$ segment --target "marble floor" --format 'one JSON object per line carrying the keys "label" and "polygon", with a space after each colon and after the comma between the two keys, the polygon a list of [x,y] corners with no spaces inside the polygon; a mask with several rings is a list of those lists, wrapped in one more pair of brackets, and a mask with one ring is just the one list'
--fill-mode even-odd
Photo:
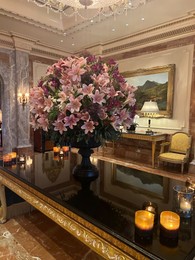
{"label": "marble floor", "polygon": [[41,213],[34,210],[34,211],[11,218],[5,223],[0,225],[0,259],[5,260],[55,260],[53,259],[62,260],[102,260],[103,258],[99,256],[94,252],[60,227],[48,218]]}

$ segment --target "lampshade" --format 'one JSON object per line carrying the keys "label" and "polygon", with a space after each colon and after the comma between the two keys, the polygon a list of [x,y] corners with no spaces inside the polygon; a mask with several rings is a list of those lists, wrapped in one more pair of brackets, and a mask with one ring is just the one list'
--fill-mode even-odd
{"label": "lampshade", "polygon": [[157,103],[158,102],[152,101],[148,101],[144,102],[144,104],[141,110],[141,111],[144,115],[145,116],[154,116],[154,115],[159,113],[159,109]]}

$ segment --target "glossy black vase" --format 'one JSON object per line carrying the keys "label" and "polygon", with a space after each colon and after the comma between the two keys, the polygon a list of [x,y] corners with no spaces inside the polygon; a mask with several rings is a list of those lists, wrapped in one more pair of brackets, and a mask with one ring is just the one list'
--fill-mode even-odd
{"label": "glossy black vase", "polygon": [[92,138],[87,144],[85,143],[79,142],[81,143],[75,143],[71,145],[74,147],[79,148],[78,154],[79,153],[82,157],[82,159],[81,164],[75,166],[73,170],[73,175],[76,180],[81,183],[82,189],[82,191],[89,191],[91,182],[97,179],[99,175],[99,172],[96,166],[91,163],[90,157],[93,152],[94,152],[92,148],[96,148],[100,146],[100,143],[95,142]]}

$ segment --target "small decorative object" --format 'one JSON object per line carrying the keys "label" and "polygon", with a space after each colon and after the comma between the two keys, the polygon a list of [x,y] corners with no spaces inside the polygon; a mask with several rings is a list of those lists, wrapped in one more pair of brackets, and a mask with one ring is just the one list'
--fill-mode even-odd
{"label": "small decorative object", "polygon": [[128,132],[135,132],[136,128],[138,125],[138,123],[132,123],[130,127],[128,128],[127,129]]}
{"label": "small decorative object", "polygon": [[180,225],[180,217],[177,213],[170,211],[162,211],[160,215],[160,240],[162,243],[171,247],[173,246],[173,247],[177,245],[178,241],[178,233]]}
{"label": "small decorative object", "polygon": [[117,63],[112,60],[105,62],[101,58],[90,55],[86,55],[81,57],[75,56],[61,59],[57,62],[48,68],[46,75],[40,79],[38,86],[33,87],[30,91],[31,124],[34,129],[43,129],[53,141],[61,146],[67,144],[74,147],[74,143],[78,148],[78,144],[85,143],[87,147],[91,139],[100,144],[106,140],[114,141],[121,135],[120,127],[128,128],[132,123],[135,107],[135,102],[134,93],[136,88],[128,84],[123,76],[119,72]]}
{"label": "small decorative object", "polygon": [[193,204],[194,190],[190,188],[183,185],[177,185],[173,187],[174,195],[174,201],[173,199],[174,207],[175,211],[183,218],[188,218],[192,217],[193,213]]}
{"label": "small decorative object", "polygon": [[154,214],[154,222],[157,223],[158,217],[158,207],[156,203],[149,201],[145,201],[143,204],[142,209],[150,212]]}
{"label": "small decorative object", "polygon": [[139,242],[148,243],[146,242],[151,242],[152,238],[153,229],[154,223],[154,214],[148,211],[144,210],[139,210],[135,212],[135,240]]}

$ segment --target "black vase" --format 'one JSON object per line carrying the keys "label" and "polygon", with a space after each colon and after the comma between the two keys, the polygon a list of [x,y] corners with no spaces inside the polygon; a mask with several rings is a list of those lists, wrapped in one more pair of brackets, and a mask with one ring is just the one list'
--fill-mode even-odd
{"label": "black vase", "polygon": [[96,166],[91,163],[90,158],[91,154],[94,152],[92,148],[96,148],[100,146],[101,145],[99,142],[95,142],[94,139],[90,139],[88,143],[84,142],[72,143],[72,147],[79,148],[78,154],[79,153],[82,157],[82,159],[81,164],[75,166],[73,170],[73,175],[76,180],[81,183],[82,191],[89,191],[91,182],[97,179],[99,175],[99,172]]}

